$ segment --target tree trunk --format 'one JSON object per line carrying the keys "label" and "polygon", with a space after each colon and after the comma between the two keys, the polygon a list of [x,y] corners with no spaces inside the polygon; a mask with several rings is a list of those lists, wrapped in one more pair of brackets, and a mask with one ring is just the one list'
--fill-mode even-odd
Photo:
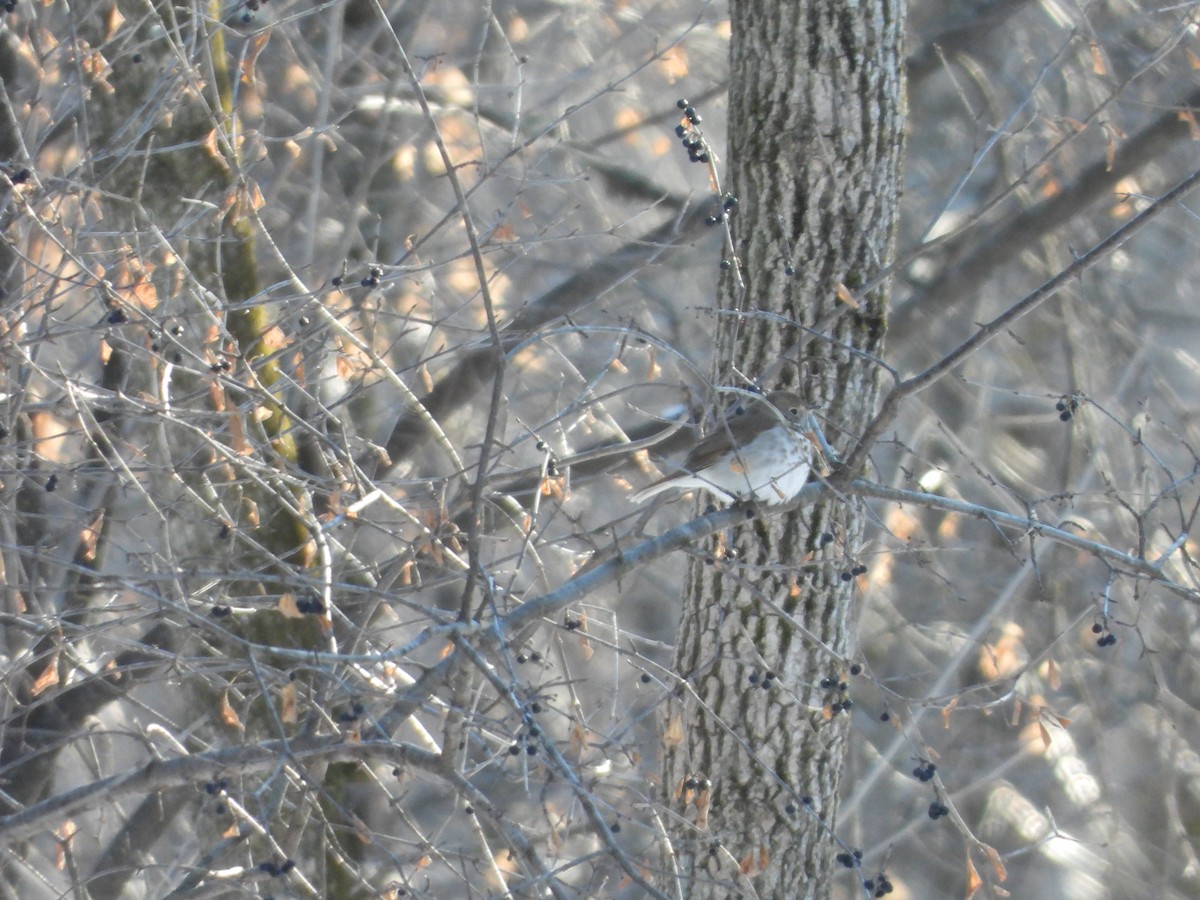
{"label": "tree trunk", "polygon": [[[716,384],[738,384],[737,373],[770,374],[766,389],[800,386],[814,405],[833,446],[842,450],[876,407],[880,370],[867,356],[846,352],[850,345],[877,357],[886,331],[886,287],[850,302],[839,298],[839,283],[852,291],[889,262],[898,207],[904,97],[901,71],[904,0],[733,0],[728,163],[739,208],[731,223],[744,290],[732,270],[722,284]],[[837,711],[854,653],[851,637],[862,515],[853,505],[836,500],[796,513],[755,518],[728,537],[726,558],[692,559],[675,662],[686,688],[668,710],[664,738],[664,788],[672,810],[675,887],[685,896],[824,897],[829,893],[834,863],[836,801],[849,713]],[[793,323],[821,329],[822,336],[806,332]]]}

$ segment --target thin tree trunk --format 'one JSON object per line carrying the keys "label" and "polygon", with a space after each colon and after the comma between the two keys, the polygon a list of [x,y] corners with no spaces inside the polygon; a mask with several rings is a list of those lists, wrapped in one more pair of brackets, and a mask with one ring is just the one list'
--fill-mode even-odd
{"label": "thin tree trunk", "polygon": [[[745,290],[731,272],[724,282],[718,332],[717,384],[739,384],[736,373],[775,373],[765,388],[799,386],[816,405],[831,443],[842,448],[875,408],[880,371],[865,355],[847,353],[846,344],[878,356],[886,328],[886,287],[859,298],[857,308],[838,297],[839,283],[853,290],[890,259],[898,203],[904,98],[901,72],[904,0],[733,0],[728,163],[739,208],[731,224]],[[674,889],[686,896],[827,897],[834,871],[836,801],[849,714],[830,711],[846,694],[822,680],[851,681],[854,568],[860,564],[861,513],[849,503],[832,502],[799,513],[755,518],[729,537],[730,558],[692,561],[675,664],[687,687],[669,708],[664,733],[664,789],[672,809]],[[819,337],[758,311],[825,331]]]}

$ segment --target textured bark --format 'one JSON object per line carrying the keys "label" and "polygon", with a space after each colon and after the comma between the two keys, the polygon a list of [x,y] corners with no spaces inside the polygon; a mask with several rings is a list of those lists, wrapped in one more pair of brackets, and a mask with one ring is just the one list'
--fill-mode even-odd
{"label": "textured bark", "polygon": [[[728,161],[739,208],[732,225],[746,290],[730,275],[721,288],[724,310],[719,322],[717,383],[737,384],[734,368],[745,373],[779,372],[765,388],[800,386],[818,406],[829,440],[842,449],[876,407],[880,372],[866,357],[846,351],[847,344],[878,356],[886,327],[886,287],[861,298],[857,309],[836,299],[839,282],[853,289],[890,260],[900,184],[903,105],[901,59],[904,0],[733,0]],[[848,716],[823,713],[841,694],[820,688],[821,679],[849,677],[841,660],[853,656],[854,581],[842,579],[855,565],[863,527],[859,509],[836,501],[800,513],[755,518],[728,538],[735,558],[692,563],[675,663],[688,688],[668,709],[664,740],[664,789],[673,812],[674,889],[686,896],[827,897],[833,875],[836,799]],[[827,336],[817,336],[755,311],[774,313],[794,323],[824,328]],[[801,365],[777,367],[785,355]]]}

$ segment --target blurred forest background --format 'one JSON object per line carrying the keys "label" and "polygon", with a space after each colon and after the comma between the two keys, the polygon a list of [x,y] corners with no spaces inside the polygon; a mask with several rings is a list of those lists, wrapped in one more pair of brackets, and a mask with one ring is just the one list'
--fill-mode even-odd
{"label": "blurred forest background", "polygon": [[[712,408],[713,302],[726,251],[708,166],[690,163],[675,134],[683,96],[696,106],[722,178],[730,27],[725,4],[678,0],[355,0],[221,4],[123,0],[11,0],[0,24],[0,560],[4,587],[0,612],[0,897],[426,897],[675,895],[663,873],[673,787],[658,784],[663,704],[680,686],[670,666],[687,554],[711,552],[699,541],[640,557],[613,577],[578,575],[692,518],[691,499],[643,510],[627,499],[678,457]],[[904,376],[922,372],[1142,213],[1162,213],[926,389],[905,397],[858,486],[872,521],[864,545],[846,549],[858,624],[854,657],[828,660],[851,729],[837,819],[808,821],[852,861],[813,889],[815,896],[866,897],[886,883],[893,897],[1190,897],[1200,892],[1200,662],[1194,527],[1200,457],[1197,211],[1158,199],[1199,170],[1200,46],[1196,3],[912,0],[907,23],[907,155],[895,265],[869,275],[893,283],[886,364]]]}

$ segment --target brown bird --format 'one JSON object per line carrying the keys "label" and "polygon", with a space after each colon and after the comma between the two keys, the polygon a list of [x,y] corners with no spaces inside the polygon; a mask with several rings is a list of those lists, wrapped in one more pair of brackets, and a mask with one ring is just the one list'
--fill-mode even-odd
{"label": "brown bird", "polygon": [[786,502],[797,494],[808,480],[815,448],[802,430],[806,420],[806,410],[801,396],[789,391],[774,391],[761,398],[739,406],[737,413],[727,416],[723,424],[697,444],[685,459],[679,472],[656,481],[633,496],[633,502],[638,503],[667,490],[704,489],[726,500],[750,499],[769,504]]}

